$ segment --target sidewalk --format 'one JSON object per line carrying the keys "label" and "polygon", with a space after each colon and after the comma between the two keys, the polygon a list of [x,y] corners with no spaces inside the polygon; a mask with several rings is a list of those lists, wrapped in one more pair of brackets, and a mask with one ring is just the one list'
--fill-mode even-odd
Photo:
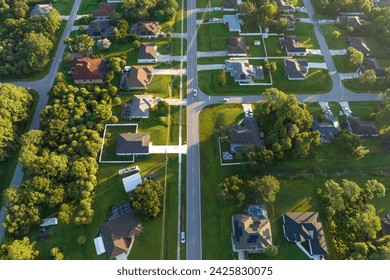
{"label": "sidewalk", "polygon": [[227,52],[225,51],[216,51],[200,52],[198,50],[197,55],[198,58],[203,57],[222,57],[227,56]]}
{"label": "sidewalk", "polygon": [[180,74],[186,75],[186,69],[181,69],[183,70],[177,69],[154,69],[153,72],[154,75],[182,75]]}
{"label": "sidewalk", "polygon": [[173,154],[178,154],[179,152],[183,154],[187,154],[187,145],[178,146],[174,145],[153,145],[153,144],[149,146],[149,153],[152,154],[166,154],[164,153]]}
{"label": "sidewalk", "polygon": [[198,64],[197,66],[197,70],[199,71],[206,70],[218,70],[225,69],[225,65],[223,64],[216,64],[206,65],[202,65]]}

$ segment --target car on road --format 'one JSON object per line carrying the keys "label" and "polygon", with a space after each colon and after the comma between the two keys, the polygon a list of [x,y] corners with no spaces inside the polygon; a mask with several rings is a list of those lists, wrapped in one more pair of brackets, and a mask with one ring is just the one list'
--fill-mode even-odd
{"label": "car on road", "polygon": [[197,90],[195,89],[193,89],[193,96],[197,96]]}
{"label": "car on road", "polygon": [[253,112],[251,108],[247,111],[249,112],[249,116],[252,117],[253,117]]}
{"label": "car on road", "polygon": [[354,74],[353,75],[354,78],[358,78],[359,76],[360,75],[356,73]]}
{"label": "car on road", "polygon": [[185,232],[181,232],[180,237],[180,241],[181,243],[185,243]]}
{"label": "car on road", "polygon": [[229,100],[229,98],[221,98],[221,102],[228,102]]}

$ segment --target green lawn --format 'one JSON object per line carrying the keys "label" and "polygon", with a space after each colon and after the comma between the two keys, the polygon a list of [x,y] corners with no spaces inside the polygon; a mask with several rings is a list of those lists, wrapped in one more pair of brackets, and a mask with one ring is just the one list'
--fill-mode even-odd
{"label": "green lawn", "polygon": [[197,20],[201,20],[201,19],[205,20],[213,18],[223,18],[223,15],[227,15],[236,14],[236,12],[220,11],[213,11],[209,12],[205,12],[199,13],[196,14],[196,18]]}
{"label": "green lawn", "polygon": [[321,55],[315,55],[309,54],[304,58],[306,58],[308,62],[315,62],[320,63],[325,62],[324,57]]}
{"label": "green lawn", "polygon": [[209,24],[199,25],[198,32],[198,51],[222,51],[226,49],[228,42],[228,36],[234,36],[238,35],[238,32],[229,32],[228,27],[220,22],[215,24]]}
{"label": "green lawn", "polygon": [[85,1],[81,1],[80,7],[78,11],[78,14],[81,15],[86,14],[90,14],[94,11],[99,8],[99,4],[104,2],[108,2],[105,0],[83,0]]}
{"label": "green lawn", "polygon": [[206,64],[204,65],[211,64],[225,64],[225,60],[227,60],[230,58],[226,56],[227,57],[199,57],[197,61],[199,65],[200,64]]}
{"label": "green lawn", "polygon": [[[347,33],[345,29],[340,28],[334,24],[325,24],[320,26],[323,34],[326,40],[329,49],[346,49],[348,46],[348,37]],[[338,30],[341,34],[337,39],[333,37],[332,32]]]}
{"label": "green lawn", "polygon": [[222,6],[222,5],[224,2],[224,0],[197,0],[197,8],[205,8],[210,2],[210,7],[218,7]]}
{"label": "green lawn", "polygon": [[[267,50],[268,57],[269,56],[286,56],[286,50],[281,48],[279,39],[280,37],[275,36],[271,36],[266,39],[265,38],[265,43]],[[278,53],[279,52],[281,53]]]}
{"label": "green lawn", "polygon": [[[149,85],[147,89],[147,92],[159,97],[166,98],[170,97],[175,98],[179,98],[180,92],[180,77],[178,76],[158,75],[154,75],[152,81]],[[169,89],[171,86],[171,90]],[[173,87],[172,85],[173,82]]]}
{"label": "green lawn", "polygon": [[342,82],[346,88],[358,93],[373,92],[379,92],[386,89],[384,86],[377,81],[373,86],[369,85],[365,83],[361,83],[359,79],[349,79],[347,80],[343,80]]}
{"label": "green lawn", "polygon": [[116,148],[119,134],[122,133],[126,133],[128,132],[135,133],[137,127],[133,126],[108,126],[106,132],[106,137],[103,150],[102,157],[102,161],[129,161],[133,160],[133,156],[120,156],[116,155]]}
{"label": "green lawn", "polygon": [[347,73],[356,72],[357,68],[358,67],[353,67],[349,62],[346,56],[344,55],[335,55],[337,56],[332,56],[334,62],[337,70],[340,73]]}
{"label": "green lawn", "polygon": [[57,0],[53,3],[53,7],[62,15],[69,15],[71,11],[75,0]]}
{"label": "green lawn", "polygon": [[[260,36],[246,36],[245,39],[247,47],[249,47],[249,48],[247,56],[254,57],[265,57],[265,53],[263,44],[262,40]],[[254,41],[260,41],[261,43],[260,45],[256,46],[254,45]]]}
{"label": "green lawn", "polygon": [[318,49],[320,48],[316,37],[312,26],[310,23],[296,22],[296,29],[293,31],[289,31],[285,33],[288,35],[293,35],[297,36],[300,40],[300,43],[311,49]]}

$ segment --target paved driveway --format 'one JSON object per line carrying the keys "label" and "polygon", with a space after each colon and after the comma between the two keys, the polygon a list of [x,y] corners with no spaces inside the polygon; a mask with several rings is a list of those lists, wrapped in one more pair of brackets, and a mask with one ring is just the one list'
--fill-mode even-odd
{"label": "paved driveway", "polygon": [[330,50],[330,52],[332,56],[339,55],[345,55],[346,53],[346,49],[343,49],[339,50]]}
{"label": "paved driveway", "polygon": [[225,65],[223,64],[217,64],[203,65],[199,65],[198,63],[198,71],[207,70],[220,70],[225,68]]}
{"label": "paved driveway", "polygon": [[319,63],[309,62],[308,65],[309,68],[317,68],[324,69],[328,69],[326,63]]}
{"label": "paved driveway", "polygon": [[350,79],[355,79],[359,77],[359,75],[355,72],[351,73],[339,73],[340,78],[341,80]]}
{"label": "paved driveway", "polygon": [[227,52],[225,51],[210,51],[208,52],[197,52],[197,56],[198,58],[201,57],[222,57],[227,56]]}
{"label": "paved driveway", "polygon": [[186,154],[187,152],[187,145],[178,146],[176,145],[150,145],[149,148],[149,153],[152,154],[166,154],[164,153],[173,154],[178,154],[179,152],[183,154]]}
{"label": "paved driveway", "polygon": [[186,70],[184,69],[154,69],[153,72],[154,75],[179,75],[181,74],[186,75]]}

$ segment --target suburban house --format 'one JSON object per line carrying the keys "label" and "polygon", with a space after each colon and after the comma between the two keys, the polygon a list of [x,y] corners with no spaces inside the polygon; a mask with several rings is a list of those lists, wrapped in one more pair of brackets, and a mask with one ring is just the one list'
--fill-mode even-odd
{"label": "suburban house", "polygon": [[242,0],[225,0],[223,4],[224,11],[225,10],[231,10],[236,9],[237,5],[241,5],[242,4]]}
{"label": "suburban house", "polygon": [[159,22],[139,22],[136,24],[136,28],[135,32],[138,36],[140,38],[157,38],[160,29]]}
{"label": "suburban house", "polygon": [[142,178],[139,172],[135,172],[137,173],[131,175],[124,178],[122,178],[123,185],[124,185],[125,192],[128,193],[135,190],[137,186],[142,184]]}
{"label": "suburban house", "polygon": [[380,66],[376,58],[364,58],[362,64],[359,66],[358,71],[361,75],[362,74],[367,70],[374,70],[377,77],[385,77],[386,75],[385,68]]}
{"label": "suburban house", "polygon": [[223,22],[224,24],[228,24],[229,32],[241,32],[241,26],[243,23],[243,21],[239,19],[239,16],[237,15],[223,15]]}
{"label": "suburban house", "polygon": [[145,133],[132,133],[128,132],[126,133],[120,133],[118,136],[116,150],[116,154],[119,155],[135,155],[133,156],[142,155],[148,155],[149,153],[149,146],[151,143],[149,140],[149,135]]}
{"label": "suburban house", "polygon": [[146,89],[148,84],[150,84],[151,81],[153,77],[153,66],[147,65],[144,66],[126,66],[122,72],[121,74],[120,87],[120,88],[124,89],[133,90],[142,90]]}
{"label": "suburban house", "polygon": [[283,219],[283,231],[287,241],[296,243],[299,248],[308,256],[312,259],[322,259],[328,252],[322,224],[318,212],[290,212],[282,215]]}
{"label": "suburban house", "polygon": [[105,37],[112,38],[114,35],[114,28],[111,24],[110,20],[94,20],[89,23],[89,27],[87,31],[88,36],[92,37],[93,38],[98,38]]}
{"label": "suburban house", "polygon": [[304,80],[308,72],[308,64],[307,60],[303,59],[285,59],[284,61],[285,73],[289,80]]}
{"label": "suburban house", "polygon": [[51,9],[53,8],[51,4],[36,4],[30,14],[30,17],[37,15],[38,16],[48,16]]}
{"label": "suburban house", "polygon": [[130,119],[139,118],[148,118],[149,116],[149,110],[155,106],[158,102],[160,100],[152,97],[154,96],[150,94],[146,94],[144,95],[134,95],[133,97],[132,104],[131,104],[129,117]]}
{"label": "suburban house", "polygon": [[280,0],[275,0],[276,4],[277,4],[278,8],[279,11],[283,11],[289,13],[293,13],[295,10],[294,6],[288,3],[288,1]]}
{"label": "suburban house", "polygon": [[388,213],[385,218],[383,218],[381,219],[382,223],[382,228],[384,235],[390,235],[390,213]]}
{"label": "suburban house", "polygon": [[379,136],[380,134],[378,129],[374,121],[367,120],[363,120],[363,119],[356,117],[351,116],[347,117],[347,123],[349,131],[353,134],[359,135],[360,137],[375,136]]}
{"label": "suburban house", "polygon": [[231,76],[233,77],[235,82],[244,83],[249,83],[253,82],[253,78],[255,77],[259,79],[263,79],[263,73],[262,68],[263,67],[250,65],[248,60],[241,60],[236,59],[238,60],[225,60],[225,70],[226,72],[230,72]]}
{"label": "suburban house", "polygon": [[261,137],[259,128],[257,118],[253,117],[245,117],[242,125],[234,125],[227,128],[229,132],[230,136],[230,153],[236,153],[241,152],[244,145],[251,145],[257,147],[264,146],[265,144],[264,140]]}
{"label": "suburban house", "polygon": [[157,45],[154,43],[141,43],[138,53],[138,63],[157,63]]}
{"label": "suburban house", "polygon": [[130,252],[135,240],[135,237],[142,233],[143,229],[140,219],[130,208],[130,206],[126,210],[122,210],[119,215],[113,216],[107,221],[99,225],[100,236],[94,239],[97,255],[106,253],[109,259],[126,260]]}
{"label": "suburban house", "polygon": [[330,142],[334,137],[341,129],[340,125],[338,121],[334,116],[330,114],[326,114],[325,118],[323,121],[313,120],[313,122],[312,127],[313,131],[319,131],[320,133],[320,139],[321,143],[330,143]]}
{"label": "suburban house", "polygon": [[352,28],[355,31],[361,28],[362,24],[366,21],[362,20],[359,16],[357,16],[342,15],[337,17],[337,22],[342,25],[348,28]]}
{"label": "suburban house", "polygon": [[[234,252],[241,252],[260,253],[264,252],[264,249],[273,245],[270,220],[268,219],[266,207],[263,203],[260,205],[248,205],[248,214],[236,214],[232,215],[232,247]],[[252,214],[254,215],[250,214],[252,209],[255,209]]]}
{"label": "suburban house", "polygon": [[106,60],[100,58],[96,58],[92,59],[92,58],[85,57],[83,58],[75,58],[72,65],[71,72],[73,79],[76,84],[92,84],[103,83],[105,79],[106,73]]}
{"label": "suburban house", "polygon": [[370,56],[371,52],[370,50],[365,43],[362,38],[356,37],[350,37],[348,38],[349,42],[349,46],[354,48],[359,51],[362,52],[365,57],[368,56]]}
{"label": "suburban house", "polygon": [[285,37],[279,39],[281,47],[285,49],[286,49],[287,55],[290,56],[305,56],[307,51],[305,46],[300,43],[298,38],[295,36],[283,36]]}
{"label": "suburban house", "polygon": [[247,54],[247,48],[245,40],[245,38],[241,36],[230,36],[229,39],[229,45],[227,46],[227,50],[228,56],[246,56]]}
{"label": "suburban house", "polygon": [[99,20],[105,19],[109,19],[111,15],[115,13],[116,5],[117,4],[111,3],[100,3],[99,5],[99,9],[95,10],[92,14],[92,16],[96,19],[101,19]]}
{"label": "suburban house", "polygon": [[278,14],[275,19],[278,20],[283,19],[287,20],[288,25],[286,30],[288,31],[292,31],[295,30],[295,19],[294,15],[290,14],[281,13],[283,14]]}

